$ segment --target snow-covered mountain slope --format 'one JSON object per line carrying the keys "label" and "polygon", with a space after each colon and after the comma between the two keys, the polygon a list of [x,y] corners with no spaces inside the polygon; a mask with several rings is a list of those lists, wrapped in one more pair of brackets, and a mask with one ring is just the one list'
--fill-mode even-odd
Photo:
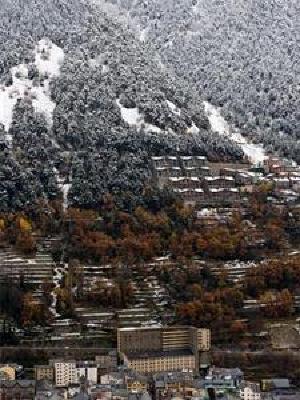
{"label": "snow-covered mountain slope", "polygon": [[245,136],[258,143],[263,143],[268,151],[278,152],[300,162],[300,97],[299,93],[300,81],[300,4],[298,0],[177,0],[105,0],[113,3],[116,11],[118,6],[136,29],[137,38],[143,33],[144,46],[154,47],[160,55],[162,63],[173,70],[198,92],[205,96],[207,101],[221,108],[221,114]]}
{"label": "snow-covered mountain slope", "polygon": [[[28,64],[20,64],[11,68],[11,84],[2,85],[0,89],[0,124],[4,125],[6,133],[6,138],[11,146],[13,139],[9,132],[13,119],[13,114],[14,108],[18,100],[26,99],[31,102],[35,112],[40,113],[44,115],[50,127],[52,126],[52,116],[56,105],[51,99],[51,95],[49,87],[50,80],[59,75],[60,67],[63,63],[64,55],[63,50],[48,40],[42,39],[35,48],[35,59],[34,63]],[[31,79],[34,72],[44,78],[40,80]]]}
{"label": "snow-covered mountain slope", "polygon": [[[18,0],[13,3],[9,0],[0,0],[0,55],[0,121],[3,125],[0,135],[9,148],[1,152],[2,161],[0,168],[3,178],[0,183],[0,209],[21,208],[41,197],[49,198],[64,197],[64,205],[98,206],[106,192],[134,197],[137,202],[150,177],[149,161],[152,154],[171,153],[178,149],[185,153],[203,154],[214,160],[237,160],[243,156],[241,149],[227,137],[219,135],[212,131],[204,109],[203,100],[192,86],[188,84],[167,68],[161,68],[162,63],[153,48],[145,46],[143,42],[115,16],[114,9],[83,0]],[[23,194],[19,193],[18,187],[22,187]]]}
{"label": "snow-covered mountain slope", "polygon": [[217,133],[229,137],[240,146],[245,154],[251,162],[257,165],[262,164],[266,158],[266,154],[263,145],[251,143],[246,137],[242,136],[238,129],[233,130],[228,123],[221,114],[220,110],[218,108],[207,102],[204,102],[205,110],[207,114],[212,130]]}

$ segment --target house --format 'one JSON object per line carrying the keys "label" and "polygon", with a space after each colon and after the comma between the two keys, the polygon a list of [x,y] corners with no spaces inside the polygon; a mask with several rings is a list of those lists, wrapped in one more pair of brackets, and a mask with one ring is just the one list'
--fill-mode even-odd
{"label": "house", "polygon": [[129,328],[117,329],[117,339],[118,349],[123,355],[125,365],[130,369],[142,374],[148,374],[165,371],[176,371],[184,369],[197,371],[199,368],[199,354],[210,349],[210,329],[199,329],[189,326],[170,326],[158,327]]}

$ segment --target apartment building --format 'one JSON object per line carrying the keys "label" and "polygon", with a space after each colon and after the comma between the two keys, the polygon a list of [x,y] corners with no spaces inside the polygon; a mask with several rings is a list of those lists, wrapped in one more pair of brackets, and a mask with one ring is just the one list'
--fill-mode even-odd
{"label": "apartment building", "polygon": [[200,329],[189,326],[174,326],[168,327],[148,327],[126,328],[119,328],[117,331],[117,341],[118,351],[124,353],[131,352],[156,351],[184,350],[185,349],[203,351],[207,351],[210,349],[211,337],[209,329]]}
{"label": "apartment building", "polygon": [[151,374],[156,372],[188,370],[196,370],[196,366],[197,358],[190,350],[172,350],[174,351],[163,352],[155,351],[151,352],[139,353],[131,353],[127,354],[125,359],[129,368],[137,372],[145,374]]}
{"label": "apartment building", "polygon": [[35,373],[35,379],[38,381],[42,380],[46,380],[50,382],[53,382],[54,380],[54,370],[53,366],[49,365],[37,365],[34,367]]}
{"label": "apartment building", "polygon": [[189,326],[173,326],[171,327],[121,328],[117,330],[117,341],[118,351],[124,354],[130,368],[141,373],[146,373],[164,371],[171,371],[185,369],[198,369],[199,365],[199,352],[209,351],[211,340],[210,330],[206,329],[199,329]]}
{"label": "apartment building", "polygon": [[50,361],[50,366],[54,366],[54,370],[55,382],[57,387],[67,387],[70,385],[78,385],[82,379],[92,384],[96,384],[98,381],[98,371],[100,371],[100,365],[95,361],[76,361],[72,360],[68,361],[59,360]]}
{"label": "apartment building", "polygon": [[99,355],[96,356],[95,359],[97,366],[100,370],[105,371],[111,371],[116,369],[118,360],[117,359],[117,352],[116,350],[112,350],[112,351]]}
{"label": "apartment building", "polygon": [[76,361],[54,361],[55,377],[55,382],[57,387],[67,387],[72,384],[78,384],[80,376],[79,377],[77,372],[76,365]]}

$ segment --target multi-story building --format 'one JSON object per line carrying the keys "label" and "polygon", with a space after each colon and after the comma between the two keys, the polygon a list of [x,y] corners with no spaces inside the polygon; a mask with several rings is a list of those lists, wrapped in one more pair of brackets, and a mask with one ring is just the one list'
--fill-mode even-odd
{"label": "multi-story building", "polygon": [[169,327],[151,327],[129,328],[121,328],[117,330],[117,341],[118,351],[126,354],[128,352],[159,351],[180,350],[189,349],[193,351],[208,351],[210,348],[211,337],[209,329],[200,329],[189,326],[171,326]]}
{"label": "multi-story building", "polygon": [[96,361],[97,367],[98,365],[99,370],[104,371],[111,371],[116,369],[117,367],[117,352],[114,350],[100,355],[97,355],[95,359]]}
{"label": "multi-story building", "polygon": [[191,370],[196,370],[196,366],[197,358],[190,350],[174,350],[172,351],[157,351],[138,353],[140,352],[126,354],[126,361],[129,368],[140,373],[149,374],[154,373],[160,371],[170,371]]}
{"label": "multi-story building", "polygon": [[55,382],[57,387],[67,387],[70,385],[78,385],[82,379],[92,384],[96,384],[98,381],[98,375],[99,367],[96,361],[76,361],[72,360],[68,361],[58,360],[50,361],[50,365],[54,366],[55,374]]}
{"label": "multi-story building", "polygon": [[76,365],[77,375],[79,378],[79,380],[83,378],[86,381],[93,384],[96,384],[98,380],[98,366],[96,362],[94,361],[83,361],[79,362],[76,362]]}
{"label": "multi-story building", "polygon": [[55,376],[55,380],[56,386],[61,387],[66,387],[72,384],[78,384],[79,382],[79,378],[80,378],[77,373],[76,365],[76,361],[68,361],[58,360],[54,362]]}
{"label": "multi-story building", "polygon": [[144,373],[164,371],[172,371],[186,368],[196,370],[199,366],[199,352],[208,351],[210,347],[211,338],[209,329],[199,329],[188,326],[173,326],[171,327],[126,328],[117,329],[117,339],[118,351],[125,354],[129,367],[139,372]]}
{"label": "multi-story building", "polygon": [[35,373],[35,378],[37,381],[44,380],[51,382],[55,381],[54,380],[54,370],[53,366],[49,365],[37,365],[34,367]]}

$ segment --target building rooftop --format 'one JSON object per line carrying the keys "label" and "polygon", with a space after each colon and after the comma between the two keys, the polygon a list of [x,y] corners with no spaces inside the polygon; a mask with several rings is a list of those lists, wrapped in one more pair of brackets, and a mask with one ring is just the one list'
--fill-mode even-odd
{"label": "building rooftop", "polygon": [[272,384],[275,389],[285,389],[290,388],[290,384],[289,379],[280,379],[276,378],[278,379],[272,379]]}
{"label": "building rooftop", "polygon": [[13,388],[19,386],[17,387],[24,388],[35,387],[36,383],[36,381],[34,380],[14,380],[10,381],[6,380],[8,381],[0,381],[0,387],[5,388]]}

